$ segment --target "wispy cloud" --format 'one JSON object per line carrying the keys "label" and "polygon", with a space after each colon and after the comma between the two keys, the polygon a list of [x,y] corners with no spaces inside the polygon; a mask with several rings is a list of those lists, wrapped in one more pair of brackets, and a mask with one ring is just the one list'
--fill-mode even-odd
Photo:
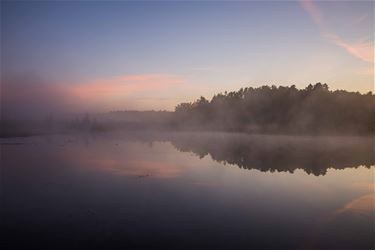
{"label": "wispy cloud", "polygon": [[[348,53],[356,58],[369,63],[374,63],[374,43],[370,41],[364,41],[364,39],[360,39],[354,42],[347,41],[334,32],[328,30],[324,22],[324,18],[323,13],[319,7],[315,4],[313,0],[301,0],[300,3],[304,10],[308,13],[319,28],[323,37],[329,41],[337,46],[342,48]],[[367,18],[367,14],[365,14],[355,21],[354,24],[358,24]]]}
{"label": "wispy cloud", "polygon": [[300,2],[305,11],[307,11],[316,24],[321,25],[323,21],[323,17],[322,13],[318,7],[314,4],[313,0],[301,0]]}
{"label": "wispy cloud", "polygon": [[338,46],[344,49],[350,54],[355,57],[363,61],[373,63],[375,54],[374,53],[374,47],[373,43],[369,42],[360,41],[353,43],[349,43],[345,41],[337,35],[332,33],[324,33],[323,36],[329,40],[329,41]]}
{"label": "wispy cloud", "polygon": [[372,194],[369,194],[362,196],[346,204],[341,208],[337,210],[333,213],[333,217],[341,214],[351,212],[349,213],[368,214],[374,212],[375,210],[374,204],[375,200],[373,195]]}

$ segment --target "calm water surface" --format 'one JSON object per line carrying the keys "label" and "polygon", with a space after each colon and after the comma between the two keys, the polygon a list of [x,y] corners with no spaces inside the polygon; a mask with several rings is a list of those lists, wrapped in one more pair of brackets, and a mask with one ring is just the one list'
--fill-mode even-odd
{"label": "calm water surface", "polygon": [[183,249],[374,249],[374,151],[373,138],[333,137],[250,136],[238,134],[200,133],[116,133],[118,134],[54,135],[24,138],[1,139],[1,232],[4,249],[80,249],[116,247],[122,249]]}

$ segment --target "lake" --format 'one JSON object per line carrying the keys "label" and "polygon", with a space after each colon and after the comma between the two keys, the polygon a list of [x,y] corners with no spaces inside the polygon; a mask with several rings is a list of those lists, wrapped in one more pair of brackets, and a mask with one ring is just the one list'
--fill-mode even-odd
{"label": "lake", "polygon": [[374,138],[358,137],[332,137],[247,135],[243,134],[190,132],[169,133],[163,132],[119,132],[113,133],[52,135],[1,139],[1,235],[5,249],[25,248],[30,249],[81,249],[118,247],[122,249],[374,249]]}

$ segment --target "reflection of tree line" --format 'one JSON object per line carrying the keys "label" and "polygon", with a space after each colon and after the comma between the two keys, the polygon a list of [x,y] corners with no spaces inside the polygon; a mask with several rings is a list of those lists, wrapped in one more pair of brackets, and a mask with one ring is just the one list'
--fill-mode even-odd
{"label": "reflection of tree line", "polygon": [[293,172],[297,169],[302,169],[309,174],[313,174],[317,176],[326,174],[328,168],[341,169],[352,167],[364,166],[369,167],[374,165],[374,147],[372,139],[348,138],[302,138],[282,137],[260,136],[251,136],[245,137],[230,135],[203,135],[198,133],[194,135],[178,136],[171,139],[172,144],[180,151],[185,152],[192,152],[201,158],[207,155],[211,156],[213,160],[226,164],[233,164],[245,169],[257,169],[264,172],[270,171],[287,172]]}

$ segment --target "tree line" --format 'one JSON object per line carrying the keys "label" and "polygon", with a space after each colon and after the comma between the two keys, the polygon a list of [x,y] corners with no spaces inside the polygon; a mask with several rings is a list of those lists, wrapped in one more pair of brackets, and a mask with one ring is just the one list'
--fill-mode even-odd
{"label": "tree line", "polygon": [[346,134],[374,134],[374,105],[375,97],[371,92],[364,94],[342,90],[330,91],[327,84],[316,83],[315,85],[310,84],[304,89],[297,89],[295,85],[289,86],[264,86],[256,88],[250,87],[235,91],[216,94],[211,100],[201,97],[194,102],[180,104],[176,106],[172,122],[172,126],[183,129],[231,131],[259,133],[302,133],[319,134],[323,133]]}

